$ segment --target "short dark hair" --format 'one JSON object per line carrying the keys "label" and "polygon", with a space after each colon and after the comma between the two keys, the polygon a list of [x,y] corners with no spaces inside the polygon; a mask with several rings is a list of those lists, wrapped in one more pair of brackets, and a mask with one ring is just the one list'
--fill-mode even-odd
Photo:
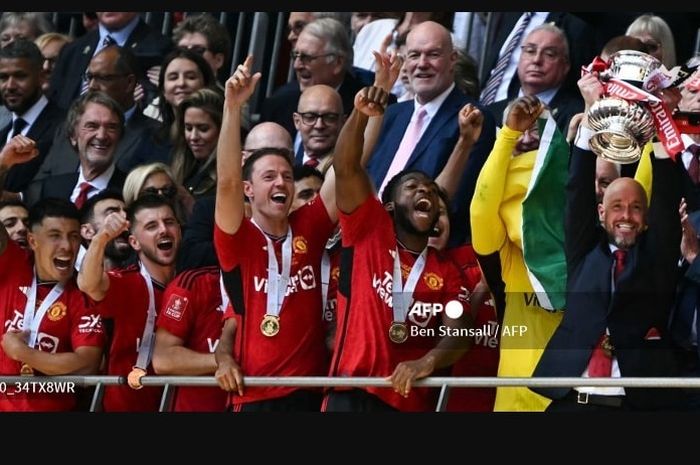
{"label": "short dark hair", "polygon": [[163,196],[155,194],[143,194],[131,203],[127,209],[127,218],[130,224],[130,228],[132,231],[135,224],[135,218],[138,212],[145,209],[159,208],[166,206],[170,208],[177,219],[177,216],[175,208],[173,204],[170,200]]}
{"label": "short dark hair", "polygon": [[323,182],[324,181],[324,177],[323,173],[316,168],[308,165],[294,165],[293,168],[293,173],[294,181],[298,181],[305,178],[314,176],[318,178]]}
{"label": "short dark hair", "polygon": [[41,224],[45,218],[49,217],[73,219],[80,224],[80,215],[77,207],[71,202],[65,199],[51,198],[45,198],[40,200],[29,209],[28,220],[29,229]]}
{"label": "short dark hair", "polygon": [[119,191],[109,189],[101,191],[97,194],[87,199],[80,210],[80,218],[81,224],[83,224],[91,222],[94,216],[94,211],[96,204],[104,200],[111,199],[117,200],[124,202],[123,196]]}
{"label": "short dark hair", "polygon": [[22,201],[17,199],[14,199],[10,200],[0,201],[0,210],[1,210],[7,207],[19,207],[23,208],[28,211],[29,207]]}
{"label": "short dark hair", "polygon": [[4,47],[0,48],[0,59],[27,59],[31,64],[33,69],[38,72],[42,70],[44,59],[38,46],[32,41],[25,39],[17,39]]}
{"label": "short dark hair", "polygon": [[282,148],[266,147],[254,150],[244,163],[242,171],[243,179],[249,181],[252,175],[254,165],[256,161],[265,156],[270,155],[279,156],[287,161],[293,170],[292,155],[288,149]]}
{"label": "short dark hair", "polygon": [[85,112],[88,103],[92,103],[99,104],[106,107],[118,116],[120,124],[120,140],[124,132],[125,119],[123,111],[119,103],[107,94],[100,91],[90,90],[73,102],[70,107],[66,118],[65,127],[66,133],[69,138],[75,135],[75,127],[82,116]]}
{"label": "short dark hair", "polygon": [[184,35],[190,33],[201,33],[207,40],[209,50],[214,54],[221,53],[228,59],[231,52],[231,39],[225,26],[209,13],[202,13],[195,15],[189,15],[181,22],[177,26],[173,31],[173,42],[177,45]]}
{"label": "short dark hair", "polygon": [[403,177],[412,174],[419,174],[424,176],[429,179],[433,178],[423,171],[419,170],[411,169],[409,170],[403,170],[398,173],[391,178],[387,183],[382,193],[382,204],[386,204],[395,200],[395,192],[400,184]]}
{"label": "short dark hair", "polygon": [[115,72],[126,75],[132,74],[136,76],[137,78],[141,76],[141,69],[137,58],[131,49],[125,47],[121,47],[117,45],[111,45],[100,50],[96,55],[97,55],[113,47],[117,52],[118,57],[115,63]]}

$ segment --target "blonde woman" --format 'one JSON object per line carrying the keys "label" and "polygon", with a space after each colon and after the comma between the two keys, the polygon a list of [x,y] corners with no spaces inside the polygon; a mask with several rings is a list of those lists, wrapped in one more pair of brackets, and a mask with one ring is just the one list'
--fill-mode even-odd
{"label": "blonde woman", "polygon": [[136,167],[129,173],[124,183],[122,194],[127,207],[132,203],[140,196],[146,193],[161,195],[166,198],[173,204],[177,217],[183,223],[190,215],[194,204],[194,200],[181,185],[176,183],[174,174],[169,166],[160,162],[156,162],[151,164],[141,165]]}
{"label": "blonde woman", "polygon": [[669,25],[661,17],[649,14],[645,14],[636,18],[628,27],[625,34],[640,39],[647,47],[648,53],[661,61],[668,70],[676,65],[676,55],[674,38]]}

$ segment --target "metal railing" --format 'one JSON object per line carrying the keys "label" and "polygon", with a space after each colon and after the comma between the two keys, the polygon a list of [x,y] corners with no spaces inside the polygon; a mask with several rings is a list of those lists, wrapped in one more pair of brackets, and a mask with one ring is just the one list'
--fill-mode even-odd
{"label": "metal railing", "polygon": [[[441,388],[435,411],[441,412],[446,410],[451,388],[520,387],[615,387],[638,388],[700,388],[700,378],[645,377],[595,378],[565,377],[534,378],[512,377],[432,377],[413,382],[413,387],[426,387]],[[126,385],[126,378],[119,376],[60,376],[44,377],[22,376],[0,376],[0,395],[5,395],[16,387],[16,383],[34,383],[38,386],[53,386],[52,391],[56,392],[56,386],[72,383],[76,387],[95,387],[90,408],[91,412],[99,411],[105,386]],[[391,387],[391,383],[380,377],[244,377],[244,384],[249,387],[268,387],[275,386],[298,387]],[[215,377],[197,376],[145,376],[140,380],[144,386],[164,386],[159,411],[164,412],[169,411],[174,388],[178,386],[201,387],[218,387]]]}

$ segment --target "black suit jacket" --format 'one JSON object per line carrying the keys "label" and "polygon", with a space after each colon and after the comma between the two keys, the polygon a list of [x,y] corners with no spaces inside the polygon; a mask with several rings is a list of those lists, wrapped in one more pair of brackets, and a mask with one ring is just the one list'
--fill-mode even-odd
{"label": "black suit jacket", "polygon": [[[265,122],[270,121],[275,122],[286,128],[293,139],[296,133],[293,118],[293,114],[297,109],[301,92],[298,81],[292,81],[277,89],[270,97],[265,100],[262,106],[261,111],[260,121]],[[342,100],[344,113],[347,118],[354,107],[354,100],[356,93],[366,85],[352,73],[348,72],[345,76],[344,80],[338,90]],[[396,101],[395,96],[389,103]]]}
{"label": "black suit jacket", "polygon": [[[652,156],[653,170],[652,197],[648,215],[648,229],[639,236],[635,245],[629,249],[624,270],[618,279],[615,292],[611,292],[613,260],[606,233],[600,227],[592,210],[596,206],[594,180],[596,158],[593,153],[574,147],[567,187],[567,209],[565,221],[565,243],[568,275],[566,308],[563,319],[547,345],[533,376],[550,377],[579,377],[586,368],[595,345],[607,327],[623,377],[654,377],[675,376],[678,372],[666,327],[675,292],[681,232],[678,206],[681,196],[679,166],[670,160],[657,160]],[[675,389],[625,388],[627,402],[634,408],[647,409],[671,405],[681,397]],[[536,392],[554,399],[563,398],[572,388],[533,388]]]}
{"label": "black suit jacket", "polygon": [[[560,131],[565,135],[567,134],[569,122],[574,115],[584,111],[584,103],[581,97],[580,93],[575,93],[562,86],[554,96],[548,105],[551,110],[552,115]],[[496,121],[498,126],[502,126],[504,111],[511,99],[505,99],[492,103],[486,107],[491,113]]]}
{"label": "black suit jacket", "polygon": [[[75,98],[79,96],[82,79],[97,46],[99,39],[99,30],[95,29],[74,41],[64,46],[60,53],[54,69],[51,74],[49,97],[55,101],[60,107],[67,109]],[[171,40],[139,19],[139,22],[123,46],[130,48],[137,58],[141,67],[139,79],[146,89],[152,91],[152,84],[144,76],[149,67],[159,64],[172,47]]]}
{"label": "black suit jacket", "polygon": [[187,269],[197,268],[207,266],[219,266],[218,260],[215,250],[213,240],[214,229],[215,196],[206,196],[198,199],[195,204],[191,215],[187,223],[187,226],[183,233],[182,245],[178,255],[178,262],[177,271],[179,273]]}
{"label": "black suit jacket", "polygon": [[[41,194],[40,198],[57,198],[69,200],[72,193],[78,181],[79,173],[75,172],[51,177],[45,179],[42,184]],[[113,190],[121,192],[127,174],[116,168],[108,184],[107,189]]]}
{"label": "black suit jacket", "polygon": [[[594,33],[587,23],[573,14],[564,12],[549,12],[545,22],[552,22],[564,31],[569,43],[570,69],[564,85],[572,91],[579,92],[576,83],[580,76],[581,65],[588,65],[599,52],[594,40]],[[500,50],[523,12],[495,12],[492,20],[494,25],[492,34],[486,40],[486,55],[483,68],[481,72],[480,81],[483,88],[486,84],[491,71],[496,65]],[[519,86],[519,80],[516,72],[513,76],[508,93],[510,99],[517,97]]]}
{"label": "black suit jacket", "polygon": [[[27,187],[38,171],[50,150],[54,140],[54,136],[63,121],[65,114],[57,105],[49,101],[27,132],[26,136],[34,140],[37,144],[39,151],[39,155],[34,159],[26,163],[13,166],[8,173],[5,186],[5,189],[11,192],[21,192]],[[0,132],[0,140],[4,146],[6,139],[12,128],[11,120]]]}

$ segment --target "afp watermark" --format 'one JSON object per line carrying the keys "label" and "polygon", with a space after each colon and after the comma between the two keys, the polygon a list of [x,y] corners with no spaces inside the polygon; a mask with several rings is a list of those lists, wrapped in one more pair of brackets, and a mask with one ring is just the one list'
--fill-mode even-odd
{"label": "afp watermark", "polygon": [[501,325],[495,322],[490,322],[479,327],[463,328],[454,328],[445,324],[441,324],[436,327],[428,327],[427,323],[433,317],[439,317],[444,314],[449,319],[460,319],[465,311],[461,301],[453,300],[444,304],[415,301],[408,312],[408,319],[416,324],[410,326],[410,337],[431,337],[440,336],[473,337],[477,339],[493,339],[503,337],[524,337],[528,331],[528,327],[524,325]]}

